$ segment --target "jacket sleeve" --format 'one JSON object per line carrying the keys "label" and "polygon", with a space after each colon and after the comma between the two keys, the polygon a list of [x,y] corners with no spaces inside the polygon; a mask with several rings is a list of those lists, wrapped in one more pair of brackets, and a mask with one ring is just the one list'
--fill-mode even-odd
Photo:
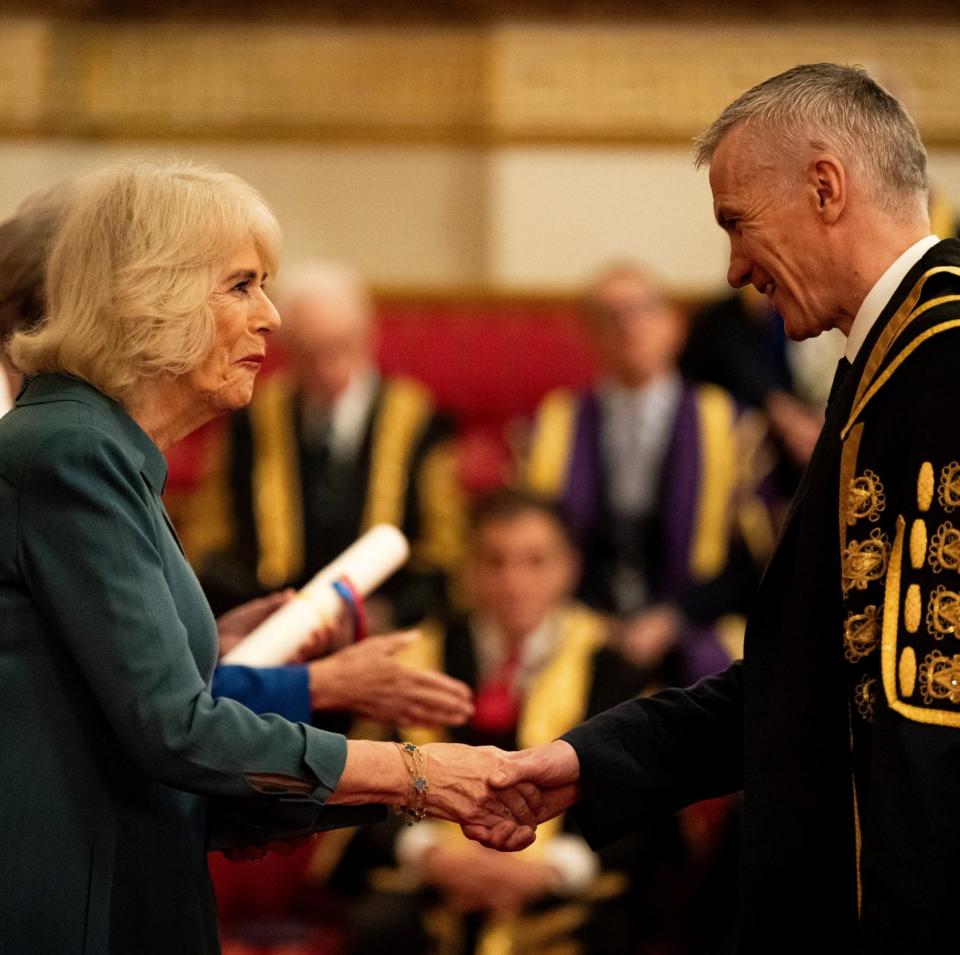
{"label": "jacket sleeve", "polygon": [[211,686],[211,695],[216,698],[225,697],[238,701],[256,713],[275,713],[292,722],[309,722],[311,718],[311,703],[308,672],[306,665],[295,665],[263,668],[223,664],[216,667]]}
{"label": "jacket sleeve", "polygon": [[687,690],[671,689],[650,698],[630,700],[590,719],[561,737],[575,748],[580,762],[582,799],[572,811],[576,824],[593,848],[598,848],[632,831],[651,817],[676,810],[696,801],[737,791],[743,784],[743,691],[741,662],[737,662],[721,673],[703,680]]}
{"label": "jacket sleeve", "polygon": [[[212,698],[192,653],[185,618],[195,627],[215,626],[194,578],[184,563],[184,574],[190,588],[176,600],[166,576],[160,536],[166,532],[158,505],[135,464],[120,444],[96,428],[76,427],[55,432],[38,445],[26,470],[19,499],[18,558],[26,587],[48,621],[51,640],[60,641],[80,669],[87,686],[132,762],[147,776],[173,787],[210,796],[251,798],[266,795],[300,802],[315,816],[338,783],[346,758],[346,739],[274,716],[257,716],[236,701]],[[313,785],[309,793],[282,785],[284,777]],[[280,778],[281,782],[266,793],[259,774]]]}

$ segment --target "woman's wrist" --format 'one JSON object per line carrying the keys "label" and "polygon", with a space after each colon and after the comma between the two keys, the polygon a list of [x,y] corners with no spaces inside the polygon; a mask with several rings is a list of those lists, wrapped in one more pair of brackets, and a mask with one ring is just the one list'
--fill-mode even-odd
{"label": "woman's wrist", "polygon": [[381,803],[391,805],[407,805],[410,795],[410,777],[402,755],[394,743],[363,740],[348,740],[346,762],[338,784],[327,803],[346,804]]}

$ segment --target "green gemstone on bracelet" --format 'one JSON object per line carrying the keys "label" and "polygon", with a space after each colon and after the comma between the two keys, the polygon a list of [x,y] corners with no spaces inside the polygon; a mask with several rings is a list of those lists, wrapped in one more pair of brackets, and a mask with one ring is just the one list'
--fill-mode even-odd
{"label": "green gemstone on bracelet", "polygon": [[427,779],[421,776],[417,776],[413,781],[413,785],[415,789],[419,792],[424,792],[427,788],[428,784]]}

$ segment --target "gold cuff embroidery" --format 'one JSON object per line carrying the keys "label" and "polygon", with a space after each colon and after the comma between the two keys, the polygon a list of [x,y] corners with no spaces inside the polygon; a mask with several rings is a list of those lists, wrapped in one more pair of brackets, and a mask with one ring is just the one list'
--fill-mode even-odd
{"label": "gold cuff embroidery", "polygon": [[918,670],[923,699],[928,704],[936,700],[946,700],[954,704],[960,704],[960,653],[949,657],[936,650],[928,654]]}
{"label": "gold cuff embroidery", "polygon": [[913,569],[919,569],[924,565],[926,556],[927,544],[927,532],[926,525],[923,519],[917,518],[913,523],[911,528],[910,545],[910,555],[911,565]]}
{"label": "gold cuff embroidery", "polygon": [[932,502],[934,490],[934,474],[931,462],[927,461],[922,464],[919,471],[917,483],[917,500],[920,511],[925,512],[929,510]]}
{"label": "gold cuff embroidery", "polygon": [[867,539],[861,541],[851,540],[844,550],[842,558],[842,587],[845,595],[852,589],[865,590],[869,583],[882,578],[886,570],[889,557],[889,538],[876,527]]}
{"label": "gold cuff embroidery", "polygon": [[873,721],[877,696],[877,679],[872,676],[864,676],[856,686],[854,692],[854,700],[858,711],[861,717],[868,722]]}
{"label": "gold cuff embroidery", "polygon": [[960,593],[949,590],[943,586],[939,586],[931,592],[926,616],[926,623],[928,631],[935,639],[942,639],[945,634],[956,634],[960,623]]}
{"label": "gold cuff embroidery", "polygon": [[948,464],[942,469],[937,492],[938,499],[945,511],[949,513],[960,505],[960,463],[953,461]]}
{"label": "gold cuff embroidery", "polygon": [[877,474],[868,468],[863,474],[852,479],[849,483],[846,519],[848,525],[852,527],[859,519],[865,519],[873,522],[877,521],[885,506],[886,502],[884,487]]}
{"label": "gold cuff embroidery", "polygon": [[851,663],[858,661],[875,650],[879,642],[880,634],[878,606],[869,604],[861,613],[849,613],[844,623],[844,656]]}
{"label": "gold cuff embroidery", "polygon": [[960,531],[953,526],[951,522],[947,521],[940,525],[930,542],[928,561],[934,573],[939,573],[944,569],[956,571],[960,570]]}
{"label": "gold cuff embroidery", "polygon": [[907,632],[912,633],[916,633],[920,625],[922,614],[922,600],[919,585],[912,584],[908,587],[904,603],[904,621]]}
{"label": "gold cuff embroidery", "polygon": [[901,690],[901,696],[909,698],[913,694],[915,687],[917,672],[917,664],[915,650],[911,647],[906,647],[901,654],[898,669],[898,673]]}

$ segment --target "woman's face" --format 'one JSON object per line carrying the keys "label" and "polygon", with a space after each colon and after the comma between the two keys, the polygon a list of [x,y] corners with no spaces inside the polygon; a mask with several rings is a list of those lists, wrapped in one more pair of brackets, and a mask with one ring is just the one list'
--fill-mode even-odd
{"label": "woman's face", "polygon": [[279,315],[263,288],[266,277],[259,253],[251,239],[232,256],[222,269],[210,303],[216,322],[216,333],[213,346],[201,363],[187,375],[188,384],[218,413],[245,407],[252,398],[254,382],[266,354],[266,336],[277,329],[280,323]]}

